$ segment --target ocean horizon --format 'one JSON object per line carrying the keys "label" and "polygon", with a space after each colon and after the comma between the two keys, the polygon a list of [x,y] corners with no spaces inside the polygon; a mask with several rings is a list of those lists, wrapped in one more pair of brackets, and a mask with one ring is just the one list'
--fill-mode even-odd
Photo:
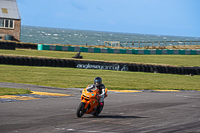
{"label": "ocean horizon", "polygon": [[[143,42],[148,41],[146,42],[159,41],[196,41],[200,42],[200,37],[190,37],[180,36],[160,35],[141,34],[131,33],[127,33],[100,31],[80,30],[73,29],[59,28],[38,27],[34,26],[26,26],[22,25],[21,30],[21,41],[24,42],[36,43],[49,44],[57,44],[84,45],[104,45],[104,41],[109,41],[130,42]],[[169,43],[166,45],[170,45]],[[178,45],[182,45],[181,43]],[[192,44],[193,45],[196,43]]]}

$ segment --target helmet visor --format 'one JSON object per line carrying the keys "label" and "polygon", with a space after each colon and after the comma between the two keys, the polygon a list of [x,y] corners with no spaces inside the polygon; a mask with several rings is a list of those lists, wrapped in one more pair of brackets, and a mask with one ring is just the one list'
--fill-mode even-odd
{"label": "helmet visor", "polygon": [[95,85],[96,86],[98,87],[99,85],[100,87],[100,83],[98,82],[96,82]]}

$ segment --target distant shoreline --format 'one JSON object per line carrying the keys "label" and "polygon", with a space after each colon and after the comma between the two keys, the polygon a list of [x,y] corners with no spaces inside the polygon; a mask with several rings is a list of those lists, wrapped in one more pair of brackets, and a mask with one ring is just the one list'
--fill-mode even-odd
{"label": "distant shoreline", "polygon": [[141,41],[139,42],[150,41],[191,41],[189,40],[196,41],[200,41],[200,37],[182,37],[178,36],[158,35],[137,34],[135,33],[123,33],[113,32],[99,31],[79,30],[74,29],[58,28],[39,27],[33,26],[23,26],[22,24],[21,33],[21,41],[24,42],[38,43],[49,44],[61,44],[82,45],[93,45],[104,45],[104,41],[110,41],[131,42],[135,41],[136,42]]}
{"label": "distant shoreline", "polygon": [[171,37],[180,37],[195,38],[199,38],[200,40],[200,37],[190,36],[182,36],[168,35],[162,35],[152,34],[138,33],[133,33],[119,32],[107,31],[103,31],[91,30],[81,29],[77,29],[63,28],[50,27],[36,26],[22,25],[20,26],[25,27],[31,27],[35,28],[33,27],[37,28],[41,28],[54,29],[63,29],[67,30],[82,31],[96,32],[109,33],[115,33],[124,34],[143,35],[156,36]]}

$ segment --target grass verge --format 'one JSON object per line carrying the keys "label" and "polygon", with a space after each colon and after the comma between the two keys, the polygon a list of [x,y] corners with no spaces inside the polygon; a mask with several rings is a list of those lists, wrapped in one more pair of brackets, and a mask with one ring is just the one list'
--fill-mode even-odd
{"label": "grass verge", "polygon": [[[95,60],[112,61],[127,62],[136,63],[155,64],[163,65],[182,66],[200,66],[200,60],[199,62],[200,56],[200,55],[145,55],[125,54],[118,54],[98,53],[88,53],[82,52],[81,55],[82,55],[84,59],[91,60]],[[56,51],[44,51],[32,50],[18,49],[16,50],[0,50],[0,55],[17,55],[30,56],[43,57],[62,58],[71,58],[78,52],[74,52]]]}
{"label": "grass verge", "polygon": [[140,89],[138,90],[150,89],[155,90],[153,89],[178,90],[200,90],[200,85],[199,78],[200,80],[200,75],[191,76],[181,75],[165,74],[153,73],[131,72],[118,71],[102,70],[85,69],[69,68],[47,67],[40,67],[22,66],[0,65],[0,69],[1,73],[0,80],[2,82],[6,82],[19,83],[39,85],[55,87],[66,88],[84,88],[89,84],[93,84],[93,79],[98,76],[102,77],[103,82],[108,89],[123,89],[121,90],[130,89]]}
{"label": "grass verge", "polygon": [[31,93],[31,91],[27,89],[20,89],[10,88],[6,88],[0,87],[0,96],[5,95],[14,95],[23,94],[27,94]]}

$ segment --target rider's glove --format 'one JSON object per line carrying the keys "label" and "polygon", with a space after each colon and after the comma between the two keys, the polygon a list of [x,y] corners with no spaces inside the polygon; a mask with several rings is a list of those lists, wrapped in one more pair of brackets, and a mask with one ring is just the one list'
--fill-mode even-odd
{"label": "rider's glove", "polygon": [[97,99],[100,99],[101,97],[101,95],[97,95]]}

